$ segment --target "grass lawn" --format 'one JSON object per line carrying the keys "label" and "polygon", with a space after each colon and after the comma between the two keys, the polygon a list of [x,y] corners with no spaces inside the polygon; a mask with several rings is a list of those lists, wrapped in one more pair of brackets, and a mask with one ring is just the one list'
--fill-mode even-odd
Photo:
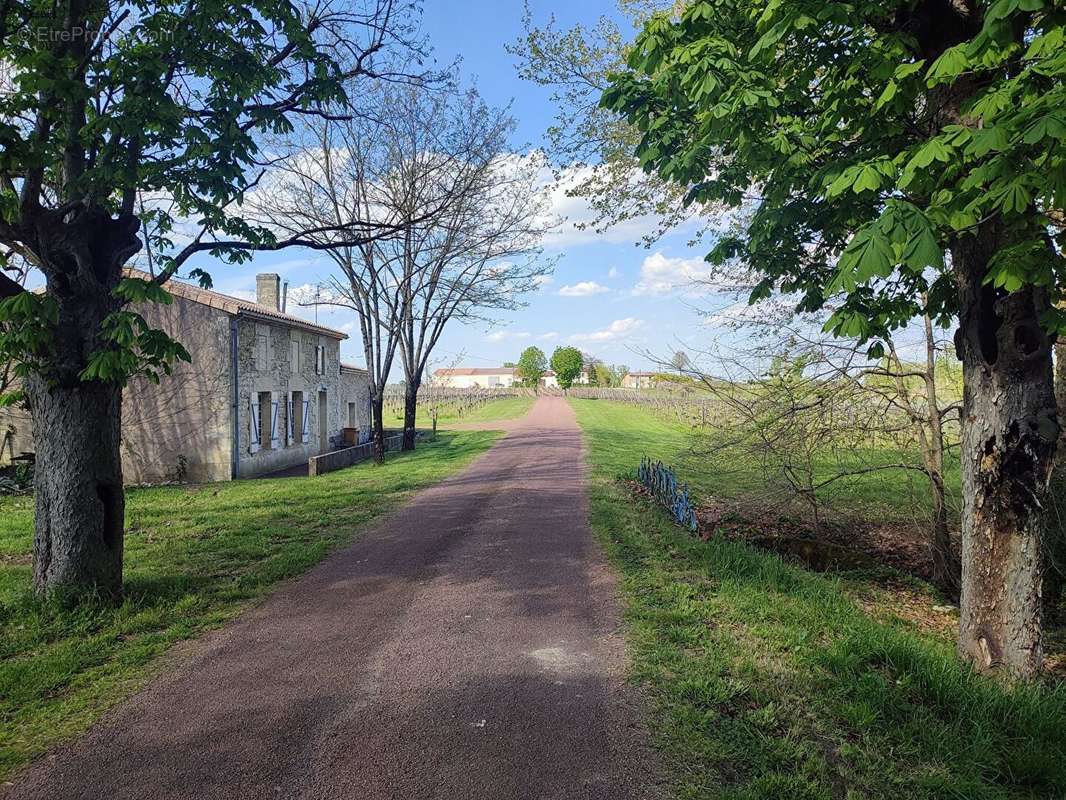
{"label": "grass lawn", "polygon": [[[640,448],[646,448],[646,453],[676,467],[681,477],[701,495],[754,502],[760,508],[770,502],[787,504],[797,502],[787,492],[769,490],[757,464],[741,462],[733,452],[714,453],[712,435],[693,436],[693,429],[679,424],[672,418],[638,406],[602,400],[574,400],[575,407],[588,407],[586,413],[602,420],[605,426],[621,419],[623,423],[613,437],[628,441],[636,432],[640,437]],[[930,514],[931,502],[927,480],[915,472],[902,470],[885,470],[842,478],[816,492],[820,501],[837,516],[852,516],[884,522],[911,523]],[[853,464],[843,462],[820,465],[816,477],[822,480],[845,468],[916,462],[917,453],[904,454],[887,448],[877,449],[868,448],[854,452]],[[949,508],[957,509],[962,505],[958,458],[950,454],[945,469]],[[611,448],[614,456],[605,454],[601,457],[622,459],[609,465],[614,469],[629,468],[630,451]]]}
{"label": "grass lawn", "polygon": [[462,468],[490,446],[498,434],[490,432],[452,432],[412,452],[391,456],[382,467],[367,463],[316,478],[265,479],[192,486],[129,490],[125,550],[125,601],[119,606],[101,604],[68,611],[36,601],[29,590],[32,537],[32,498],[0,498],[0,779],[59,740],[83,730],[105,709],[135,690],[148,676],[158,656],[173,644],[224,623],[280,581],[301,573],[335,549],[353,540],[366,522],[404,501],[413,491],[436,482]]}
{"label": "grass lawn", "polygon": [[1066,797],[1066,690],[1034,686],[1008,690],[975,676],[956,662],[950,641],[899,620],[874,621],[844,588],[856,575],[817,575],[743,544],[719,540],[704,543],[669,522],[664,512],[633,496],[617,477],[631,474],[644,452],[671,460],[686,445],[681,431],[641,410],[603,401],[572,400],[589,447],[592,527],[622,575],[632,676],[650,695],[653,731],[682,798],[719,798],[723,800],[864,800],[868,798],[994,800]]}
{"label": "grass lawn", "polygon": [[[438,428],[461,423],[485,423],[522,417],[530,410],[536,398],[529,396],[516,396],[496,399],[489,402],[460,416],[456,411],[456,406],[447,406],[438,418]],[[432,420],[425,408],[419,406],[416,418],[416,426],[422,428],[432,428]],[[402,411],[390,418],[383,415],[387,427],[401,427],[403,420]]]}

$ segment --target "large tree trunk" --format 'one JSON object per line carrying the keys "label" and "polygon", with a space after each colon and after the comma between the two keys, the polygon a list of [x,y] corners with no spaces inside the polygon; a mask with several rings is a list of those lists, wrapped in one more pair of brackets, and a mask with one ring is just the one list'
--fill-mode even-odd
{"label": "large tree trunk", "polygon": [[[1055,466],[1052,478],[1045,545],[1045,573],[1043,594],[1045,612],[1058,613],[1066,580],[1066,430],[1060,423],[1060,434]],[[1056,402],[1060,421],[1066,418],[1066,342],[1059,340],[1055,346],[1055,386]]]}
{"label": "large tree trunk", "polygon": [[417,377],[407,383],[405,390],[405,401],[403,431],[402,449],[406,451],[415,449],[417,406],[417,397],[421,379]]}
{"label": "large tree trunk", "polygon": [[124,497],[120,454],[121,386],[96,382],[82,382],[67,386],[49,386],[48,382],[36,376],[27,381],[27,394],[32,416],[36,454],[35,487],[34,587],[40,593],[88,597],[95,592],[114,599],[121,596],[124,518]]}
{"label": "large tree trunk", "polygon": [[116,598],[121,595],[124,521],[124,496],[120,452],[122,386],[117,382],[86,381],[80,378],[92,354],[111,345],[104,336],[103,321],[123,304],[113,293],[120,280],[123,262],[140,248],[137,219],[131,216],[113,219],[106,211],[94,207],[82,210],[69,221],[43,217],[39,229],[42,252],[48,252],[52,260],[41,266],[48,280],[48,296],[57,313],[42,371],[27,376],[25,389],[32,420],[36,455],[35,484],[34,587],[40,595],[61,595],[73,600],[99,595]]}
{"label": "large tree trunk", "polygon": [[961,458],[963,493],[961,614],[958,651],[979,669],[1021,677],[1034,675],[1042,665],[1042,537],[1045,521],[1044,511],[1059,429],[1052,378],[1051,342],[1039,323],[1040,314],[1049,307],[1045,292],[1032,287],[1008,294],[984,284],[988,255],[995,250],[995,235],[985,231],[964,239],[951,250],[960,292],[960,327],[955,342],[964,370],[963,430]]}
{"label": "large tree trunk", "polygon": [[378,391],[372,398],[371,406],[372,404],[373,455],[374,461],[379,464],[384,463],[385,453],[385,443],[383,419],[383,395]]}

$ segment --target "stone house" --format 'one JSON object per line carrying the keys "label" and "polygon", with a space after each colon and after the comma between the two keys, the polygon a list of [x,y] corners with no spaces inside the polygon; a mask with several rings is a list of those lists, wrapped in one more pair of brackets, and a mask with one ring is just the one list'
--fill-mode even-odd
{"label": "stone house", "polygon": [[[366,371],[340,363],[339,347],[346,334],[285,313],[280,277],[274,273],[257,275],[256,303],[172,280],[166,286],[175,301],[170,305],[148,304],[136,309],[152,326],[163,329],[186,347],[193,360],[176,364],[172,375],[155,384],[141,377],[131,380],[123,396],[122,447],[124,480],[132,484],[182,480],[205,482],[257,476],[300,464],[347,441],[365,438],[370,426],[369,388]],[[0,464],[33,449],[27,409],[0,409]]]}
{"label": "stone house", "polygon": [[621,384],[623,388],[643,389],[653,387],[657,379],[658,373],[643,371],[627,373],[622,379]]}

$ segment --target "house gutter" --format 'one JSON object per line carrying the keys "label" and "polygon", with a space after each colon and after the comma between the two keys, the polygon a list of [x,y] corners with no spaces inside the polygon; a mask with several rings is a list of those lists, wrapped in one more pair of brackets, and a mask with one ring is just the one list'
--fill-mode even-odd
{"label": "house gutter", "polygon": [[231,421],[232,438],[231,469],[231,478],[236,480],[239,476],[239,462],[240,458],[239,437],[239,390],[238,357],[238,323],[236,317],[230,317],[230,347],[232,386]]}

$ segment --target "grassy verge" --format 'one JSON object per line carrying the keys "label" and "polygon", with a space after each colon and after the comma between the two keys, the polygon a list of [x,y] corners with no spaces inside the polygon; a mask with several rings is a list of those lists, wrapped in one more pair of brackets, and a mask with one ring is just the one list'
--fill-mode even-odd
{"label": "grassy verge", "polygon": [[[477,408],[459,416],[454,407],[448,407],[438,418],[438,427],[444,427],[461,423],[485,423],[519,418],[527,414],[536,399],[531,396],[516,396],[492,400]],[[416,417],[416,426],[424,428],[432,427],[432,420],[427,411],[420,407]],[[402,426],[403,418],[401,413],[393,416],[390,421],[387,417],[385,425],[395,427]]]}
{"label": "grassy verge", "polygon": [[363,524],[407,499],[410,493],[454,473],[490,446],[497,434],[489,432],[443,433],[436,442],[388,459],[382,467],[367,463],[316,478],[267,479],[195,486],[136,489],[128,491],[125,572],[126,599],[121,605],[92,604],[71,612],[35,600],[29,590],[32,537],[32,498],[0,498],[0,778],[58,741],[85,729],[103,710],[129,694],[145,680],[158,656],[173,644],[221,624],[267,592],[276,582],[302,573],[334,549],[353,540]]}
{"label": "grassy verge", "polygon": [[638,410],[598,401],[572,401],[588,442],[591,471],[591,522],[622,577],[633,677],[648,690],[653,706],[653,727],[681,797],[762,800],[893,798],[993,800],[1066,797],[1066,691],[1036,686],[1005,689],[977,677],[957,664],[949,641],[897,620],[876,621],[852,600],[844,585],[856,576],[816,575],[742,544],[723,541],[700,542],[669,522],[660,510],[634,498],[617,476],[630,473],[644,452],[669,457],[684,445],[682,433]]}
{"label": "grassy verge", "polygon": [[[765,506],[768,498],[768,485],[758,464],[744,461],[728,450],[716,452],[714,435],[678,423],[673,417],[641,406],[599,400],[582,402],[588,416],[608,421],[620,417],[626,417],[626,431],[637,430],[644,438],[649,454],[666,459],[678,467],[692,486],[703,494]],[[857,516],[889,523],[914,522],[916,516],[927,519],[931,514],[931,502],[927,480],[916,472],[894,469],[847,476],[816,491],[821,503],[836,513]],[[881,464],[918,463],[918,452],[902,452],[888,445],[881,448],[855,449],[849,459],[815,464],[816,480],[822,480],[850,468],[868,468]],[[961,482],[957,455],[949,454],[945,470],[949,507],[960,508]],[[770,498],[777,505],[788,505],[790,493],[770,488]]]}

